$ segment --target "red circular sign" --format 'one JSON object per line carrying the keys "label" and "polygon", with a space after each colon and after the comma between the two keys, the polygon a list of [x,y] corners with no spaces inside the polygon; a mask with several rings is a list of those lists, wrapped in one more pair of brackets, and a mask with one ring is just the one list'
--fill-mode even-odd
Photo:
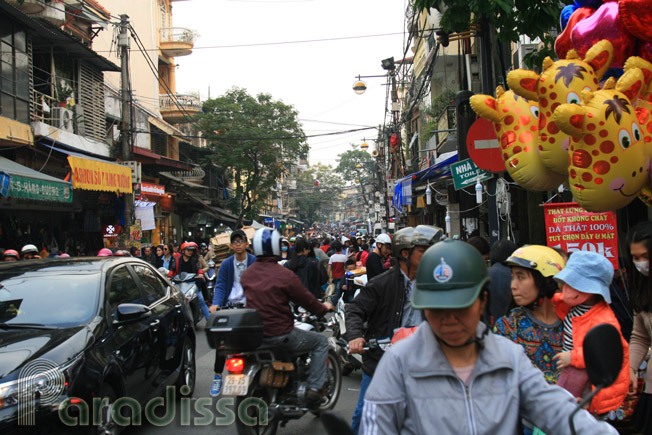
{"label": "red circular sign", "polygon": [[477,166],[484,170],[492,172],[500,172],[505,171],[505,165],[501,155],[499,142],[494,130],[494,126],[492,122],[483,118],[478,118],[472,125],[469,130],[467,136],[467,149],[470,157]]}

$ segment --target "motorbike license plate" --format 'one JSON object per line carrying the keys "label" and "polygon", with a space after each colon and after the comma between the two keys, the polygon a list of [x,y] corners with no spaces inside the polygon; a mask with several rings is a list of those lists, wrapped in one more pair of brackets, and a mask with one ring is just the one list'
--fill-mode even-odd
{"label": "motorbike license plate", "polygon": [[246,396],[250,382],[249,375],[243,374],[230,374],[225,376],[223,388],[222,395],[229,396]]}

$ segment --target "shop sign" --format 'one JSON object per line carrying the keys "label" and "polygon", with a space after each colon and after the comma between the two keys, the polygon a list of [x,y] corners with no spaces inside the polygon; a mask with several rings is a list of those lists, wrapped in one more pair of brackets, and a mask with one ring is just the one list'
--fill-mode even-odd
{"label": "shop sign", "polygon": [[132,187],[131,168],[125,166],[97,160],[93,160],[74,156],[68,156],[68,161],[72,169],[72,185],[74,189],[82,189],[86,190],[115,192],[132,193]]}
{"label": "shop sign", "polygon": [[103,238],[117,238],[121,232],[121,227],[117,225],[104,225],[102,230],[103,236]]}
{"label": "shop sign", "polygon": [[130,242],[140,242],[142,236],[141,223],[139,219],[134,220],[134,225],[130,226],[129,232],[130,238]]}
{"label": "shop sign", "polygon": [[169,194],[165,196],[159,201],[159,205],[163,211],[168,212],[174,212],[175,203],[174,200],[173,196]]}
{"label": "shop sign", "polygon": [[264,221],[265,224],[274,223],[274,218],[265,218]]}
{"label": "shop sign", "polygon": [[465,160],[451,164],[451,173],[452,173],[455,190],[459,190],[470,186],[474,186],[477,182],[487,180],[491,178],[492,174],[477,167],[477,165],[470,159],[465,159]]}
{"label": "shop sign", "polygon": [[143,195],[160,196],[164,196],[165,194],[165,187],[161,185],[154,184],[148,183],[143,182],[142,184],[141,182],[141,191]]}
{"label": "shop sign", "polygon": [[70,184],[61,181],[61,183],[13,175],[12,174],[8,194],[9,198],[10,197],[44,201],[51,201],[65,203],[72,203],[72,193]]}
{"label": "shop sign", "polygon": [[588,251],[600,253],[610,261],[616,270],[618,269],[618,246],[616,213],[612,211],[601,213],[592,213],[585,210],[576,203],[557,203],[553,204],[545,204],[544,208],[547,242],[548,246],[562,249],[570,253],[578,251]]}

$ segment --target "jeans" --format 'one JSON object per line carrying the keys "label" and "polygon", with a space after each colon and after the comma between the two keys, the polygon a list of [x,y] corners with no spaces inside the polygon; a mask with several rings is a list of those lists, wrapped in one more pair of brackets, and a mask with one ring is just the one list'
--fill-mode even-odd
{"label": "jeans", "polygon": [[266,344],[270,344],[284,348],[295,355],[299,355],[311,352],[311,359],[307,383],[309,388],[317,390],[321,389],[324,385],[326,379],[328,348],[328,342],[326,337],[316,332],[310,331],[305,331],[294,327],[291,332],[284,335],[273,337],[265,337],[262,341]]}
{"label": "jeans", "polygon": [[363,374],[360,386],[360,390],[359,399],[354,412],[352,419],[352,428],[355,434],[357,435],[360,427],[361,420],[361,416],[364,404],[364,399],[366,391],[370,384],[372,377],[364,373]]}
{"label": "jeans", "polygon": [[206,320],[210,317],[210,313],[208,307],[206,303],[203,295],[201,291],[198,290],[196,293],[198,300],[199,307]]}
{"label": "jeans", "polygon": [[336,306],[338,301],[341,296],[342,290],[342,286],[345,282],[345,278],[333,278],[333,283],[335,286],[336,290],[334,299],[332,303]]}

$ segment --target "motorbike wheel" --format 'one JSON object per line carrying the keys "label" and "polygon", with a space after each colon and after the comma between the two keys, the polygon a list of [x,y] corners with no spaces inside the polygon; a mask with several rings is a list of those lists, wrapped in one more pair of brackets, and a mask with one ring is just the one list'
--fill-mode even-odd
{"label": "motorbike wheel", "polygon": [[[269,404],[265,388],[260,386],[258,380],[257,376],[250,386],[247,395],[237,397],[236,404],[236,427],[239,435],[275,435],[277,431],[279,423],[278,418],[269,411],[267,416],[268,420],[266,425],[256,424],[252,425],[248,425],[243,422],[239,415],[240,405],[246,400],[252,398],[257,398],[263,400],[267,406]],[[248,418],[259,422],[261,417],[259,408],[255,406],[248,406],[245,411]]]}
{"label": "motorbike wheel", "polygon": [[326,383],[324,384],[325,396],[324,400],[317,410],[311,411],[314,414],[318,416],[323,412],[333,409],[337,402],[341,391],[342,375],[342,371],[338,356],[334,352],[329,351],[327,359],[327,374]]}

